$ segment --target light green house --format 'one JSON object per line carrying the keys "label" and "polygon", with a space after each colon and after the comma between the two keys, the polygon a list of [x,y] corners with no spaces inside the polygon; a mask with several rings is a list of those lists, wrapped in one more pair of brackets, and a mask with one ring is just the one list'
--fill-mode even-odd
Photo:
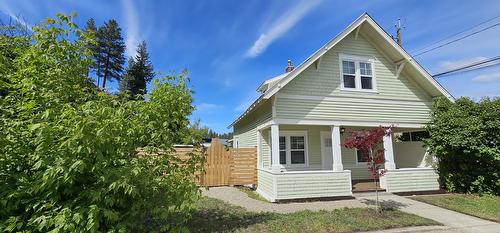
{"label": "light green house", "polygon": [[433,97],[444,96],[453,101],[452,96],[440,85],[365,12],[334,38],[294,69],[290,62],[285,73],[264,82],[257,88],[261,95],[242,115],[231,124],[234,130],[234,147],[256,147],[258,152],[258,178],[257,191],[270,201],[277,201],[286,199],[309,198],[352,195],[352,180],[369,179],[369,174],[362,156],[352,149],[345,149],[341,145],[346,135],[345,130],[385,126],[394,126],[392,133],[384,137],[385,161],[386,174],[380,180],[381,186],[389,192],[438,190],[437,175],[430,165],[431,156],[427,155],[419,136],[425,123],[429,120],[429,114]]}

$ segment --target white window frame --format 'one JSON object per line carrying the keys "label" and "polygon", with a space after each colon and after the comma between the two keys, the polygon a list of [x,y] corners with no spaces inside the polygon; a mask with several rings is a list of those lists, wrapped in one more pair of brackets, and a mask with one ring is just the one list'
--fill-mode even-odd
{"label": "white window frame", "polygon": [[[286,164],[279,164],[282,166],[286,168],[305,167],[309,166],[308,145],[308,136],[307,131],[279,131],[279,136],[278,138],[283,136],[287,138],[285,139],[286,147]],[[303,164],[292,164],[291,161],[291,142],[290,138],[291,136],[295,136],[304,137],[304,147],[305,163]]]}
{"label": "white window frame", "polygon": [[[339,56],[339,66],[341,86],[340,90],[346,91],[350,91],[378,93],[377,88],[376,81],[375,66],[375,57],[367,57],[363,56],[351,55],[340,53]],[[344,87],[343,61],[349,61],[354,62],[355,66],[355,88]],[[371,64],[372,76],[372,89],[362,89],[361,83],[360,62],[367,63]]]}
{"label": "white window frame", "polygon": [[358,160],[358,151],[359,151],[358,149],[354,149],[355,151],[355,156],[356,164],[359,165],[367,165],[368,162],[362,162]]}

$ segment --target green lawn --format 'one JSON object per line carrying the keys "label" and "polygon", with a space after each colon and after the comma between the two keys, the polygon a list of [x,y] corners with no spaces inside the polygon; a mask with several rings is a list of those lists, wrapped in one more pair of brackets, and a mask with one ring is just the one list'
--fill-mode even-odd
{"label": "green lawn", "polygon": [[241,207],[233,206],[217,199],[203,197],[196,205],[192,213],[192,218],[188,223],[189,230],[192,232],[306,232],[347,232],[373,230],[412,226],[429,225],[440,225],[437,222],[414,215],[405,213],[395,210],[386,210],[382,215],[377,215],[373,209],[364,208],[342,209],[331,211],[323,211],[317,212],[305,211],[288,214],[260,213],[250,212]]}
{"label": "green lawn", "polygon": [[246,193],[248,196],[249,197],[253,199],[265,202],[269,202],[266,199],[261,196],[256,192],[249,188],[244,186],[237,186],[238,189],[242,192]]}
{"label": "green lawn", "polygon": [[500,197],[496,196],[482,196],[459,194],[451,194],[449,195],[440,195],[422,196],[414,197],[413,199],[434,205],[459,212],[475,216],[486,219],[495,221],[500,222]]}

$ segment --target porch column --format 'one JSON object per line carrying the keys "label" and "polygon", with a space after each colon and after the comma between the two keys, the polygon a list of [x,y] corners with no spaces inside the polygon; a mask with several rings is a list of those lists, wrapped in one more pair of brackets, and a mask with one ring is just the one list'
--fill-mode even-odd
{"label": "porch column", "polygon": [[340,126],[331,126],[331,136],[332,144],[333,164],[333,171],[343,171],[343,167],[341,153],[341,145],[340,130]]}
{"label": "porch column", "polygon": [[389,132],[388,134],[383,137],[383,144],[385,152],[384,156],[385,158],[385,169],[389,170],[393,170],[396,168],[394,158],[393,145],[392,136],[392,132]]}
{"label": "porch column", "polygon": [[281,170],[280,160],[279,155],[279,125],[275,124],[274,124],[272,125],[271,126],[271,155],[272,159],[271,163],[272,165],[271,167],[272,171],[276,172],[280,172]]}

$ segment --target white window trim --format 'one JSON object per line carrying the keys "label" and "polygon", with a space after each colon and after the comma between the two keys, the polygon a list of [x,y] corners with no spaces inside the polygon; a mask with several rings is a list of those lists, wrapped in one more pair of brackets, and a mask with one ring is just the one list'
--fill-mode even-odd
{"label": "white window trim", "polygon": [[358,149],[354,149],[355,151],[355,155],[356,165],[367,165],[368,162],[360,162],[358,159]]}
{"label": "white window trim", "polygon": [[[344,54],[339,52],[339,66],[341,86],[340,89],[343,91],[367,92],[372,93],[378,93],[377,88],[376,82],[375,63],[376,58],[372,57],[368,57],[352,55]],[[355,63],[355,88],[348,88],[344,87],[343,68],[342,61],[351,61]],[[361,89],[361,85],[360,62],[370,63],[372,71],[372,89]]]}
{"label": "white window trim", "polygon": [[[307,131],[279,131],[279,137],[283,136],[287,137],[286,142],[286,164],[279,164],[285,168],[305,167],[309,166],[308,147],[308,138]],[[304,143],[305,163],[303,164],[291,164],[291,142],[290,137],[293,136],[303,136],[304,138]]]}

